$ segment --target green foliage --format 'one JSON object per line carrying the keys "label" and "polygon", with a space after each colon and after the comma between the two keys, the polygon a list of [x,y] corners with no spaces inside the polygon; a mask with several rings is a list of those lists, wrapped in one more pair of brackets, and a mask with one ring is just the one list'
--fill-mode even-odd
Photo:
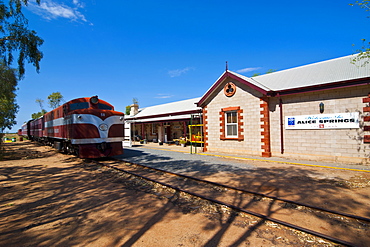
{"label": "green foliage", "polygon": [[268,74],[278,71],[275,69],[268,69],[270,70],[266,71],[266,74]]}
{"label": "green foliage", "polygon": [[41,112],[34,113],[31,115],[32,119],[36,119],[42,116],[46,113],[48,112],[44,109],[42,109]]}
{"label": "green foliage", "polygon": [[3,132],[5,128],[10,128],[16,124],[15,118],[18,111],[19,107],[16,103],[16,92],[18,83],[16,70],[10,68],[2,63],[0,63],[0,132]]}
{"label": "green foliage", "polygon": [[32,119],[36,119],[42,116],[46,113],[48,112],[43,108],[43,106],[44,100],[43,100],[39,98],[38,98],[34,101],[38,104],[39,104],[41,111],[36,113],[34,113],[31,115]]}
{"label": "green foliage", "polygon": [[130,104],[129,106],[126,106],[125,110],[125,114],[128,115],[130,115],[131,108]]}
{"label": "green foliage", "polygon": [[[54,92],[47,97],[49,106],[50,108],[54,109],[61,105],[61,102],[64,101],[63,98],[62,94],[59,92]],[[36,113],[34,113],[31,115],[32,119],[36,119],[42,116],[47,112],[43,107],[44,100],[38,98],[34,101],[38,104],[39,104],[41,111]]]}
{"label": "green foliage", "polygon": [[354,63],[354,64],[361,61],[362,62],[361,66],[363,66],[369,63],[370,61],[370,42],[369,42],[364,39],[362,39],[363,44],[362,44],[361,48],[356,50],[357,55],[352,59],[352,63]]}
{"label": "green foliage", "polygon": [[355,3],[351,4],[348,5],[353,6],[357,5],[360,6],[360,7],[365,9],[365,11],[369,11],[370,9],[370,7],[368,6],[370,2],[370,1],[367,1],[364,0],[360,1],[356,1]]}
{"label": "green foliage", "polygon": [[[278,71],[275,69],[271,69],[267,70],[265,74],[269,74]],[[253,77],[261,75],[261,73],[255,73],[250,77]]]}
{"label": "green foliage", "polygon": [[[358,53],[356,57],[352,59],[352,63],[363,62],[362,65],[363,66],[369,63],[370,61],[370,42],[366,41],[366,39],[362,39],[363,44],[362,44],[361,48],[356,50],[356,53]],[[365,11],[370,11],[370,9],[369,5],[370,1],[367,1],[363,0],[361,1],[357,1],[354,3],[348,5],[354,6],[356,5],[360,7],[361,8],[365,9]]]}
{"label": "green foliage", "polygon": [[60,106],[61,102],[63,101],[63,97],[60,92],[54,92],[47,97],[49,106],[50,106],[50,108],[54,109]]}
{"label": "green foliage", "polygon": [[[28,0],[9,0],[7,5],[0,1],[0,57],[6,66],[10,66],[14,61],[13,53],[16,53],[18,57],[17,61],[18,67],[18,78],[22,78],[25,73],[25,61],[32,64],[36,69],[39,73],[40,66],[40,62],[43,56],[42,52],[38,48],[43,44],[43,40],[39,37],[38,37],[36,32],[28,29],[28,21],[22,13],[22,5],[27,5]],[[39,4],[40,0],[35,1]]]}

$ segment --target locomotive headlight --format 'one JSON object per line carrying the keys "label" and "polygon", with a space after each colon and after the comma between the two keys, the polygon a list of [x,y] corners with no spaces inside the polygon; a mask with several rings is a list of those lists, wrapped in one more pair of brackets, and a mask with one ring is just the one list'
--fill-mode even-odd
{"label": "locomotive headlight", "polygon": [[123,121],[124,118],[122,117],[120,117],[120,121]]}
{"label": "locomotive headlight", "polygon": [[99,125],[99,129],[102,131],[107,131],[108,129],[108,125],[104,123]]}
{"label": "locomotive headlight", "polygon": [[96,105],[94,104],[98,104],[99,101],[98,96],[94,96],[90,98],[90,103]]}
{"label": "locomotive headlight", "polygon": [[80,115],[78,115],[77,118],[80,119],[83,117]]}

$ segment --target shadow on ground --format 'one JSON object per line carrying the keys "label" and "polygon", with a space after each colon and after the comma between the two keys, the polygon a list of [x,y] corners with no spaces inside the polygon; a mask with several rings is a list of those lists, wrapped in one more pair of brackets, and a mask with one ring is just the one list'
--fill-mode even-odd
{"label": "shadow on ground", "polygon": [[[174,220],[178,219],[184,215],[184,211],[176,205],[176,199],[163,197],[143,191],[112,173],[106,172],[94,164],[66,155],[61,165],[48,165],[36,164],[4,166],[0,166],[0,246],[87,246],[92,245],[99,246],[130,246],[138,244],[139,240],[166,217],[170,217]],[[199,177],[215,176],[221,172],[237,174],[229,183],[252,190],[278,196],[293,196],[302,202],[310,198],[315,200],[324,199],[339,193],[343,188],[339,186],[333,186],[331,182],[314,179],[317,173],[300,168],[286,169],[251,169],[247,170],[229,166],[225,163],[211,164],[206,161],[185,159],[173,161],[171,157],[155,155],[137,151],[127,152],[121,158],[134,160],[138,163],[144,162],[153,164],[156,168],[189,172]],[[218,246],[226,235],[228,230],[236,221],[237,215],[224,213],[220,208],[219,215],[216,220],[203,226],[204,231],[212,232],[211,236],[197,246]],[[264,220],[259,220],[254,224],[245,228],[244,232],[235,239],[230,246],[239,246],[246,243],[253,233],[262,228],[264,224]],[[348,202],[346,198],[337,197],[335,201],[325,200],[328,207],[336,207],[344,211],[364,206],[361,202],[355,201]],[[272,217],[276,212],[271,208],[276,202],[272,201],[267,214]],[[355,236],[351,239],[355,243],[361,243],[361,237]],[[239,203],[241,207],[246,207],[249,202],[243,205],[235,196],[235,204]],[[290,244],[297,244],[297,240],[292,237]],[[273,245],[275,240],[266,238]],[[46,162],[50,155],[43,156]],[[336,232],[338,236],[346,233]]]}

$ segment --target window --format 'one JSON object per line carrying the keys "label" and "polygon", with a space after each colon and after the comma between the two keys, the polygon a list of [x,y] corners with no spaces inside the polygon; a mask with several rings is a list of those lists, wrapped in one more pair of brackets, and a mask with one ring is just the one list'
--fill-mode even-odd
{"label": "window", "polygon": [[238,127],[237,116],[237,112],[235,111],[231,111],[233,112],[225,112],[226,118],[226,137],[237,138],[238,136]]}
{"label": "window", "polygon": [[243,129],[243,110],[238,107],[228,107],[226,108],[222,108],[220,112],[220,139],[223,140],[233,140],[242,141],[244,140]]}
{"label": "window", "polygon": [[100,103],[98,103],[98,109],[108,110],[112,110],[112,107],[108,105]]}
{"label": "window", "polygon": [[76,103],[70,104],[70,111],[81,109],[88,109],[89,107],[89,103],[87,102],[80,102]]}

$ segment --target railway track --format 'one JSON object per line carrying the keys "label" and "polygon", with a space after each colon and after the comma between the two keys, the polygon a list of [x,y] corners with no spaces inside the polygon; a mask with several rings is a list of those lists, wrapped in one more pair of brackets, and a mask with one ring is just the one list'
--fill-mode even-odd
{"label": "railway track", "polygon": [[[220,205],[231,213],[246,214],[261,219],[265,222],[269,222],[302,232],[338,245],[347,246],[366,246],[370,241],[370,235],[365,233],[370,230],[370,218],[363,217],[314,206],[260,193],[201,179],[187,175],[179,174],[139,164],[134,164],[129,162],[116,160],[109,160],[107,161],[99,161],[98,164],[106,167],[118,173],[124,173],[131,177],[135,177],[146,181],[154,187],[160,186],[162,190],[166,188],[176,192],[178,196],[189,196],[210,202],[214,204]],[[315,220],[315,226],[309,221],[310,217]],[[174,196],[174,194],[169,193],[169,198]]]}

